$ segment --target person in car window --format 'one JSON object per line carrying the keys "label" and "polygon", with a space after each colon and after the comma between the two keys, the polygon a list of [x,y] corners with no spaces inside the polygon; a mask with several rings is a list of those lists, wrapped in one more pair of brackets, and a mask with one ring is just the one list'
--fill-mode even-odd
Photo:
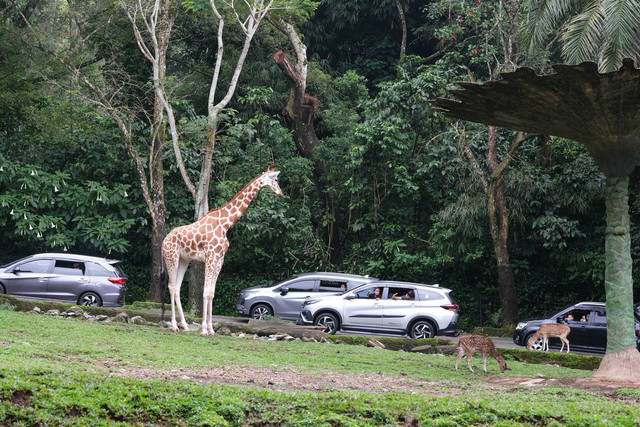
{"label": "person in car window", "polygon": [[569,314],[566,319],[567,322],[571,321],[575,321],[575,320],[572,314]]}
{"label": "person in car window", "polygon": [[409,290],[404,296],[397,296],[397,293],[393,293],[395,294],[392,296],[393,299],[398,300],[413,300],[415,295],[413,290]]}
{"label": "person in car window", "polygon": [[381,295],[380,294],[380,288],[375,288],[373,292],[370,291],[370,289],[367,293],[367,297],[370,298],[374,298],[377,300],[379,300]]}

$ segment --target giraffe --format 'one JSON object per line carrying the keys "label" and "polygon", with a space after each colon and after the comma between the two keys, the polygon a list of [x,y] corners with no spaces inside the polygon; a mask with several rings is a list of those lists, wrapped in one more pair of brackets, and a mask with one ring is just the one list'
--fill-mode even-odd
{"label": "giraffe", "polygon": [[180,325],[186,332],[188,328],[180,301],[180,287],[189,263],[193,261],[205,263],[205,275],[203,297],[203,315],[201,335],[205,337],[215,334],[212,324],[212,306],[217,278],[222,266],[229,244],[226,234],[229,229],[243,214],[254,197],[262,187],[266,186],[279,196],[283,195],[278,183],[279,171],[268,167],[267,171],[250,181],[233,199],[223,206],[210,211],[194,223],[174,228],[165,238],[162,245],[162,254],[168,278],[168,286],[171,297],[171,327],[174,332],[178,332],[178,325],[176,321],[175,310],[176,305],[180,320]]}

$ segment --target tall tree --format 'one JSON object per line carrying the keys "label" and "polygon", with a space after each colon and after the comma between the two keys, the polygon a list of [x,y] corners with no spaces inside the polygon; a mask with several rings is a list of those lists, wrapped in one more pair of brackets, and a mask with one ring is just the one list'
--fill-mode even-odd
{"label": "tall tree", "polygon": [[[72,77],[73,84],[77,86],[84,99],[94,105],[115,122],[127,151],[135,165],[142,194],[151,219],[152,239],[152,279],[149,297],[159,301],[162,286],[160,278],[161,270],[160,245],[166,232],[165,223],[162,152],[163,137],[162,114],[163,110],[158,98],[154,101],[155,109],[150,120],[151,140],[149,144],[148,162],[143,158],[135,144],[136,135],[134,129],[139,117],[145,117],[144,107],[146,103],[141,87],[144,83],[136,82],[134,77],[126,71],[124,64],[118,62],[120,58],[115,52],[123,46],[115,46],[117,37],[113,33],[106,35],[106,30],[119,31],[118,25],[121,21],[111,1],[100,1],[93,3],[69,3],[69,7],[64,9],[68,15],[69,26],[66,43],[49,43],[42,34],[47,29],[40,29],[24,18],[32,38],[28,43],[34,43],[43,51],[51,55],[68,69]],[[109,28],[110,23],[116,24]]]}
{"label": "tall tree", "polygon": [[[150,2],[122,0],[120,4],[126,13],[132,25],[137,45],[144,56],[152,65],[154,96],[151,124],[151,138],[149,158],[150,190],[146,196],[152,222],[151,251],[151,280],[148,298],[152,301],[161,301],[164,290],[161,278],[163,268],[161,250],[163,240],[166,234],[166,212],[164,190],[163,146],[165,137],[164,112],[167,112],[172,138],[177,146],[177,132],[172,108],[168,101],[165,86],[167,52],[176,11],[169,0],[157,0]],[[132,145],[128,144],[129,153],[137,164],[141,164],[140,157]],[[140,178],[147,177],[139,172]]]}
{"label": "tall tree", "polygon": [[[199,219],[209,211],[209,192],[212,170],[212,161],[217,135],[221,125],[220,116],[233,97],[253,39],[262,21],[270,10],[275,6],[286,8],[294,5],[295,1],[258,0],[248,1],[238,5],[234,0],[210,0],[207,7],[203,1],[195,0],[188,0],[184,2],[188,9],[196,11],[209,8],[212,13],[217,24],[217,54],[210,86],[207,107],[207,136],[203,150],[203,158],[196,186],[187,173],[183,173],[182,177],[194,200],[194,219]],[[224,77],[221,73],[223,62],[228,60],[225,56],[224,42],[225,30],[228,15],[232,16],[232,20],[238,25],[244,37],[241,50],[235,60],[235,64],[226,91],[221,98],[217,97],[219,87]],[[189,296],[187,310],[193,313],[199,313],[202,307],[202,294],[204,283],[204,265],[196,264],[190,269]],[[181,170],[186,170],[179,155],[179,148],[174,140],[176,151],[176,159]]]}
{"label": "tall tree", "polygon": [[[512,71],[520,60],[522,55],[517,46],[519,0],[500,0],[491,5],[483,5],[479,2],[453,2],[449,0],[444,0],[432,6],[432,17],[437,12],[448,15],[455,20],[439,30],[440,37],[446,33],[443,44],[457,44],[458,35],[466,31],[472,33],[459,49],[471,54],[470,66],[474,66],[478,73],[489,79],[496,79],[501,72]],[[481,182],[487,201],[487,212],[498,274],[498,286],[501,310],[500,323],[505,326],[515,326],[518,319],[518,307],[514,273],[508,248],[509,242],[509,207],[504,196],[505,174],[507,168],[517,153],[520,145],[526,139],[524,135],[519,135],[510,142],[503,159],[499,160],[499,145],[504,142],[499,136],[497,127],[488,127],[486,151],[486,171],[483,167],[478,154],[474,152],[464,132],[459,132],[459,140],[465,157],[471,164],[476,176]],[[473,42],[480,38],[496,40],[494,45],[486,41],[481,45]],[[476,82],[473,73],[468,69],[469,80]],[[477,55],[481,49],[482,55]]]}

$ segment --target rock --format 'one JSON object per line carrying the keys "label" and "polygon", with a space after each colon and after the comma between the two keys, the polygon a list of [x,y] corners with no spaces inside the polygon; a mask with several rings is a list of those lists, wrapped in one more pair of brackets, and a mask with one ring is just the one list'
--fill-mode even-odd
{"label": "rock", "polygon": [[216,332],[217,334],[226,336],[231,335],[231,331],[228,327],[224,326],[222,327],[220,327]]}
{"label": "rock", "polygon": [[368,347],[371,347],[385,349],[386,347],[386,346],[377,340],[373,338],[371,338],[367,344]]}
{"label": "rock", "polygon": [[96,320],[101,322],[107,320],[109,317],[106,315],[97,315],[96,318]]}
{"label": "rock", "polygon": [[42,313],[41,312],[41,309],[40,308],[36,306],[35,308],[34,306],[33,312],[37,313],[38,314]]}
{"label": "rock", "polygon": [[45,315],[54,316],[59,316],[60,314],[59,310],[52,309],[54,310],[48,310],[45,314]]}
{"label": "rock", "polygon": [[159,327],[167,328],[171,328],[171,323],[168,321],[159,321],[158,324]]}
{"label": "rock", "polygon": [[201,331],[202,327],[201,324],[197,323],[193,322],[195,323],[188,324],[188,327],[190,331],[194,331],[196,332]]}
{"label": "rock", "polygon": [[119,322],[128,323],[129,321],[129,317],[127,313],[123,312],[119,313],[112,319],[115,322]]}
{"label": "rock", "polygon": [[130,323],[141,325],[147,325],[148,322],[143,317],[139,316],[135,316],[130,319]]}
{"label": "rock", "polygon": [[66,315],[72,317],[79,317],[84,315],[85,314],[84,310],[77,306],[73,306],[67,310]]}
{"label": "rock", "polygon": [[424,345],[422,346],[418,346],[411,349],[411,352],[417,352],[425,354],[436,354],[438,351],[435,345]]}

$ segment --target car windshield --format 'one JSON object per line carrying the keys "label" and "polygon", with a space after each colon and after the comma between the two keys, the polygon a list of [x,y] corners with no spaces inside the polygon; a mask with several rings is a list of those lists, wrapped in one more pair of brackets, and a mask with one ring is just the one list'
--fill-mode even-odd
{"label": "car windshield", "polygon": [[10,266],[18,263],[31,257],[24,257],[14,261],[0,266],[0,268],[6,268]]}

